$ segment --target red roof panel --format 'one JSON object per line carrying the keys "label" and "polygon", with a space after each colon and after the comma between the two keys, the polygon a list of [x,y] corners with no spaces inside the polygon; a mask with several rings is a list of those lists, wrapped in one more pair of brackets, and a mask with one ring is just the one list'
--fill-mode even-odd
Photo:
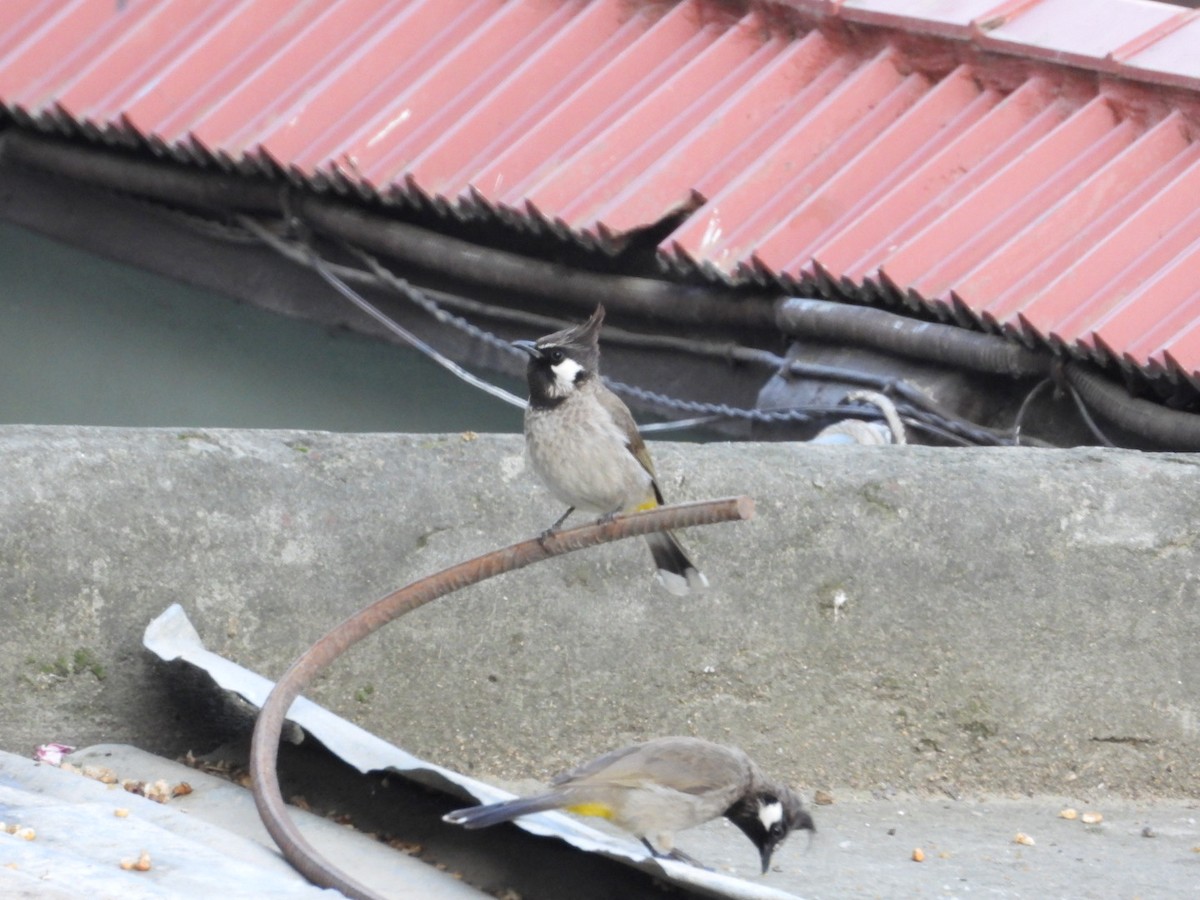
{"label": "red roof panel", "polygon": [[476,105],[472,115],[463,117],[423,143],[407,167],[407,178],[430,194],[445,197],[461,197],[468,192],[472,176],[481,166],[475,161],[492,158],[496,152],[513,144],[522,134],[579,87],[589,75],[609,65],[622,50],[635,42],[650,24],[644,17],[625,17],[625,0],[596,0],[585,7],[578,16],[552,34],[496,84],[492,91]]}
{"label": "red roof panel", "polygon": [[521,201],[568,226],[581,230],[589,224],[587,210],[599,200],[614,193],[620,183],[666,152],[727,97],[731,90],[768,62],[782,42],[769,42],[753,14],[733,27],[716,30],[712,44],[670,72],[645,97],[606,129],[604,138],[580,148],[567,165],[563,165],[523,191]]}
{"label": "red roof panel", "polygon": [[[879,223],[882,231],[877,243],[857,242],[857,228],[852,226],[844,232],[858,255],[852,264],[846,267],[843,276],[867,284],[878,284],[881,280],[878,272],[885,264],[895,269],[888,279],[902,289],[923,271],[915,265],[919,246],[912,243],[961,204],[969,202],[1008,166],[1021,160],[1028,150],[1053,132],[1069,116],[1069,108],[1052,101],[1043,106],[1032,106],[1024,101],[1040,92],[1043,83],[1035,79],[1027,83],[1028,94],[1014,93],[990,116],[949,142],[944,153],[932,158],[935,180],[927,194],[919,192],[926,173],[919,173],[912,184],[897,185],[897,192],[914,202],[905,218],[885,219]],[[977,210],[983,217],[977,221],[957,221],[968,230],[959,235],[964,238],[986,222],[988,210]],[[1008,195],[994,189],[986,195],[992,199]],[[828,262],[821,256],[815,257],[828,270]],[[1003,124],[996,128],[993,118]]]}
{"label": "red roof panel", "polygon": [[694,11],[681,4],[652,23],[645,13],[635,16],[646,23],[631,43],[599,69],[583,69],[584,81],[554,108],[497,155],[481,160],[483,166],[473,175],[462,173],[474,199],[491,208],[505,206],[524,216],[523,190],[547,175],[579,148],[602,136],[608,127],[653,86],[719,37],[718,29],[697,28]]}
{"label": "red roof panel", "polygon": [[[947,140],[972,125],[997,103],[998,95],[981,89],[969,67],[961,66],[921,96],[903,116],[896,119],[826,181],[819,193],[812,192],[782,215],[757,243],[752,255],[758,271],[802,271],[811,275],[811,258],[796,256],[797,248],[810,246],[822,234],[837,233],[841,228],[854,229],[864,212],[895,186],[905,180]],[[872,189],[864,192],[863,185],[871,185]]]}
{"label": "red roof panel", "polygon": [[880,267],[880,276],[896,290],[916,297],[939,298],[948,296],[950,290],[976,266],[993,254],[1048,207],[1058,200],[1133,139],[1133,126],[1115,121],[1111,108],[1099,97],[1028,146],[1024,146],[998,171],[893,253],[888,254]]}
{"label": "red roof panel", "polygon": [[[1010,321],[1018,313],[1029,333],[1059,334],[1062,318],[1082,305],[1112,274],[1098,276],[1105,266],[1084,262],[1091,252],[1133,218],[1142,206],[1161,193],[1175,176],[1197,160],[1200,145],[1189,145],[1180,117],[1176,113],[1152,128],[1056,206],[1048,210],[1042,220],[988,260],[987,265],[1001,280],[987,291],[996,298],[983,309],[990,322]],[[970,276],[956,286],[955,291],[971,297],[975,287]],[[1059,280],[1064,273],[1072,276],[1069,284]],[[1139,229],[1136,234],[1149,234]]]}
{"label": "red roof panel", "polygon": [[756,280],[869,298],[882,293],[984,327],[1200,381],[1200,218],[1193,198],[1200,195],[1200,13],[1145,0],[784,0],[736,16],[718,0],[359,0],[297,5],[289,0],[165,0],[114,4],[105,0],[10,0],[0,5],[0,105],[23,124],[119,143],[137,141],[184,162],[278,172],[308,186],[425,203],[459,217],[486,215],[614,249],[629,235],[683,213],[659,247],[662,263],[731,283]]}

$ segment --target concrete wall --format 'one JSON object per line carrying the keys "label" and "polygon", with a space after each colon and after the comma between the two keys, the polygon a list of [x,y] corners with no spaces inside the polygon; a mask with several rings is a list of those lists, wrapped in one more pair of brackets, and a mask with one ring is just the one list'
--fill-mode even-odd
{"label": "concrete wall", "polygon": [[[1109,790],[1130,795],[1182,795],[1200,792],[1200,578],[1195,457],[1124,452],[654,444],[667,497],[686,500],[748,492],[758,503],[755,521],[693,530],[683,536],[714,586],[702,597],[678,600],[656,587],[645,547],[629,541],[559,558],[452,595],[392,624],[344,658],[310,693],[312,698],[427,759],[482,776],[539,777],[622,741],[686,732],[740,744],[772,770],[805,786],[1016,792]],[[0,658],[0,748],[24,754],[43,741],[125,741],[164,751],[194,739],[195,725],[164,690],[162,672],[139,646],[144,625],[173,601],[182,603],[211,649],[274,678],[330,625],[407,581],[538,532],[562,512],[525,469],[520,437],[0,427],[0,586],[4,651]]]}

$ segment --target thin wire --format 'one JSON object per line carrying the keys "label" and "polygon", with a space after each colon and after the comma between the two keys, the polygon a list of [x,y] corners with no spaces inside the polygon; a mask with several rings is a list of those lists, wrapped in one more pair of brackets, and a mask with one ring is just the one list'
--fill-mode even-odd
{"label": "thin wire", "polygon": [[1035,397],[1047,387],[1053,384],[1053,380],[1050,376],[1041,381],[1031,389],[1021,404],[1016,415],[1012,429],[1013,433],[1014,445],[1021,446],[1021,429],[1024,417],[1028,409]]}
{"label": "thin wire", "polygon": [[525,400],[498,386],[478,377],[443,355],[430,345],[383,313],[330,271],[318,255],[312,254],[312,266],[322,278],[363,311],[439,365],[463,381],[508,404],[523,409],[528,405]]}
{"label": "thin wire", "polygon": [[1111,441],[1099,427],[1092,417],[1081,395],[1074,386],[1067,382],[1066,386],[1076,405],[1082,419],[1095,438],[1103,445],[1114,449],[1117,445]]}
{"label": "thin wire", "polygon": [[705,426],[724,420],[721,416],[701,416],[692,418],[650,423],[638,423],[638,429],[642,434],[673,431]]}
{"label": "thin wire", "polygon": [[[504,402],[523,409],[527,405],[525,400],[500,387],[480,378],[446,357],[430,345],[392,319],[368,301],[330,270],[327,264],[315,251],[308,249],[306,262],[329,284],[354,305],[394,334],[442,367],[467,383]],[[238,218],[267,243],[274,247],[281,242],[251,219],[243,216]],[[521,352],[505,344],[505,349],[514,354]],[[446,314],[449,319],[457,318]],[[420,293],[412,289],[413,294]]]}

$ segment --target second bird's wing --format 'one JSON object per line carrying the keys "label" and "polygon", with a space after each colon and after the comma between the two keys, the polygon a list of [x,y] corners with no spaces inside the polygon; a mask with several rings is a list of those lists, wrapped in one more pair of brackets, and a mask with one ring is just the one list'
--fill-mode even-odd
{"label": "second bird's wing", "polygon": [[693,738],[666,738],[615,750],[560,776],[553,781],[554,785],[583,784],[608,784],[635,787],[651,782],[688,794],[704,794],[716,789],[728,790],[735,795],[742,791],[750,779],[749,762],[741,752]]}

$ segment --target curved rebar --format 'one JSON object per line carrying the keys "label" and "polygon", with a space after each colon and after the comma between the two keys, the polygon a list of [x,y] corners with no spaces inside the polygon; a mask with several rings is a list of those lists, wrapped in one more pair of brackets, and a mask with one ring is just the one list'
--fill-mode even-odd
{"label": "curved rebar", "polygon": [[380,900],[379,896],[323,858],[302,835],[289,816],[282,797],[277,772],[278,747],[283,724],[293,702],[322,670],[353,645],[394,619],[444,595],[495,576],[556,556],[596,545],[658,531],[750,519],[755,510],[751,498],[743,496],[667,506],[557,532],[515,544],[453,566],[394,591],[344,620],[302,654],[275,685],[260,711],[253,734],[250,758],[250,772],[255,803],[264,825],[290,863],[314,884],[339,890],[354,900]]}

